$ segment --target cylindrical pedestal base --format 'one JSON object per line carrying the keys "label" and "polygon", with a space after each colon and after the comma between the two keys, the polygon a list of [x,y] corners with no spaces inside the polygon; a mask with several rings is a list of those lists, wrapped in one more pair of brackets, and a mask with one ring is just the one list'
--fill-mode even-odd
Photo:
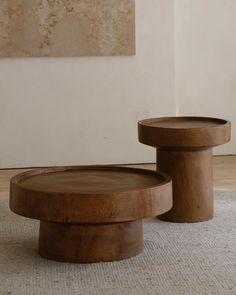
{"label": "cylindrical pedestal base", "polygon": [[94,262],[111,261],[121,260],[139,254],[143,249],[143,241],[142,220],[135,220],[137,221],[107,224],[65,224],[67,223],[40,222],[39,247],[39,254],[43,257],[54,260],[68,262],[90,263]]}
{"label": "cylindrical pedestal base", "polygon": [[162,220],[176,222],[194,222],[205,221],[213,218],[213,187],[212,164],[212,149],[196,150],[187,150],[181,149],[177,150],[169,149],[157,149],[157,166],[159,170],[169,175],[173,181],[173,206],[171,210],[164,214],[157,217]]}

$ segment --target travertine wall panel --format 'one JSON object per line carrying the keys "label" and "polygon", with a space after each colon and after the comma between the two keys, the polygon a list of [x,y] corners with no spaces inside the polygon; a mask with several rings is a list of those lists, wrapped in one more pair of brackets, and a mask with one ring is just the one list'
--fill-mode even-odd
{"label": "travertine wall panel", "polygon": [[0,0],[0,57],[7,57],[68,56],[116,55],[135,55],[135,0],[33,0]]}

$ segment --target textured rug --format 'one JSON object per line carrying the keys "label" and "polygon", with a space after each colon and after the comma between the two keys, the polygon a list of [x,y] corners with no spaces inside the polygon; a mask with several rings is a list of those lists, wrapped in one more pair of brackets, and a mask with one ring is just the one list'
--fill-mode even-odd
{"label": "textured rug", "polygon": [[145,250],[141,255],[120,262],[92,264],[88,265],[60,263],[40,258],[37,254],[38,221],[34,221],[15,215],[8,210],[8,201],[3,199],[0,203],[0,295],[11,295],[81,295],[115,295],[119,294],[126,295],[159,295],[173,295],[183,294],[190,295],[194,294],[219,295],[229,294],[236,295],[236,193],[221,193],[215,193],[215,218],[208,222],[189,224],[179,224],[162,222],[155,219],[145,220],[144,227]]}

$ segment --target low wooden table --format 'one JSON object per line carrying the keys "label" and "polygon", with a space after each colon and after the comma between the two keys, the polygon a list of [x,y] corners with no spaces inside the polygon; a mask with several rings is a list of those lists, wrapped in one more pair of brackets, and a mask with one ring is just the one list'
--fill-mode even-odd
{"label": "low wooden table", "polygon": [[80,166],[76,167],[62,167],[34,170],[12,177],[10,191],[10,207],[12,211],[20,215],[40,220],[39,247],[39,254],[43,257],[59,261],[88,263],[88,262],[111,261],[124,259],[139,254],[143,249],[142,219],[161,214],[169,210],[172,205],[172,186],[171,179],[166,175],[147,170],[106,166]]}
{"label": "low wooden table", "polygon": [[209,220],[213,217],[213,188],[212,165],[212,147],[227,143],[230,139],[230,122],[221,119],[202,117],[169,117],[165,118],[156,118],[143,120],[138,123],[139,142],[155,147],[157,151],[157,168],[170,176],[173,181],[173,206],[171,210],[158,217],[163,220],[177,222],[193,222]]}

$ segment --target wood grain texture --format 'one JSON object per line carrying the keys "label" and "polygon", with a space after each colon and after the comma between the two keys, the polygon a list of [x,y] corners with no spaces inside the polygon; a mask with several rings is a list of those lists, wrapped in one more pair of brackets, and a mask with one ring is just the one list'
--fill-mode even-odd
{"label": "wood grain texture", "polygon": [[[150,217],[161,214],[169,210],[172,205],[172,186],[171,179],[166,175],[149,170],[104,166],[77,166],[73,167],[61,167],[33,170],[17,175],[11,179],[10,196],[10,209],[17,214],[32,218],[41,220],[40,240],[39,253],[48,258],[71,262],[90,262],[118,260],[136,255],[141,251],[142,247],[141,223],[143,218]],[[111,248],[108,253],[108,243]],[[57,244],[52,246],[53,240]],[[90,253],[89,249],[95,253]]]}
{"label": "wood grain texture", "polygon": [[142,220],[137,220],[129,222],[105,224],[66,224],[47,222],[40,222],[39,247],[39,254],[43,257],[59,261],[83,263],[112,261],[125,259],[137,255],[143,251],[143,229]]}
{"label": "wood grain texture", "polygon": [[0,57],[42,57],[49,56],[51,57],[62,56],[125,55],[131,55],[135,54],[135,0],[129,0],[67,0],[0,0]]}
{"label": "wood grain texture", "polygon": [[157,168],[166,173],[173,179],[173,206],[170,211],[160,216],[162,220],[177,222],[195,222],[208,220],[213,217],[213,184],[212,161],[212,147],[225,143],[230,140],[230,122],[220,119],[215,118],[193,117],[175,117],[171,118],[161,118],[144,120],[138,123],[139,133],[139,141],[157,148]]}
{"label": "wood grain texture", "polygon": [[177,148],[177,147],[197,149],[211,147],[223,144],[230,140],[230,122],[226,120],[216,118],[194,117],[165,117],[163,118],[156,118],[144,120],[138,123],[139,135],[139,141],[145,144],[155,147],[172,147]]}
{"label": "wood grain texture", "polygon": [[[170,178],[165,175],[155,173],[157,172],[138,169],[98,166],[84,166],[78,167],[60,167],[44,169],[39,169],[20,174],[11,179],[10,198],[10,206],[11,210],[20,215],[46,221],[80,223],[122,222],[159,215],[170,209],[172,202],[172,198],[170,192]],[[52,175],[59,188],[54,185],[53,190],[51,187]],[[87,193],[84,188],[78,190],[78,183],[87,187]],[[64,184],[65,190],[61,190],[62,175],[64,178]],[[91,188],[91,186],[97,187],[97,191]],[[66,179],[64,174],[66,171],[68,175]],[[88,177],[84,180],[84,172]],[[101,189],[101,184],[109,188],[104,187]],[[74,187],[74,192],[69,186]],[[122,189],[117,191],[117,186]],[[42,184],[42,176],[45,180]]]}
{"label": "wood grain texture", "polygon": [[176,222],[186,222],[205,221],[213,218],[213,180],[212,157],[212,149],[209,149],[197,151],[178,151],[157,149],[157,157],[158,169],[164,170],[167,174],[171,176],[174,184],[173,189],[173,209],[162,215],[158,218],[165,220]]}

